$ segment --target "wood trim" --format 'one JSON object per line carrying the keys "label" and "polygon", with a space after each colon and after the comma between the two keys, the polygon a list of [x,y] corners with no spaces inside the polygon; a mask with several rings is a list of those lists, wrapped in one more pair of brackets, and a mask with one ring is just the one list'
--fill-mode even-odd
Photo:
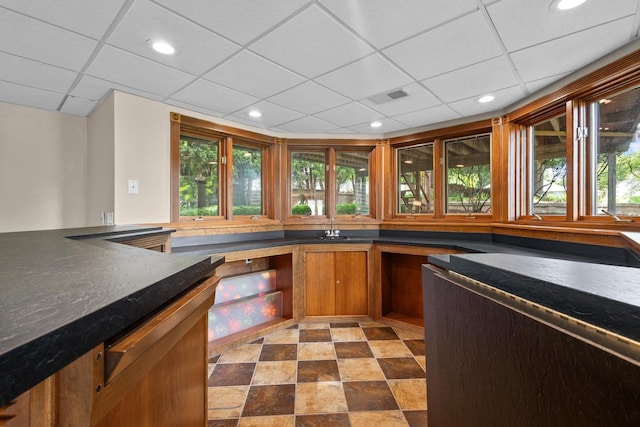
{"label": "wood trim", "polygon": [[[180,222],[179,207],[179,201],[180,197],[179,192],[180,170],[180,116],[176,113],[170,113],[171,124],[170,127],[170,218],[171,222]],[[178,120],[174,120],[176,115]]]}
{"label": "wood trim", "polygon": [[465,136],[472,134],[490,132],[492,127],[492,119],[487,119],[478,121],[456,125],[444,128],[417,133],[409,135],[394,137],[389,140],[391,145],[394,146],[410,145],[416,143],[425,142],[430,142],[437,138],[442,139],[447,139]]}
{"label": "wood trim", "polygon": [[329,139],[311,138],[307,139],[297,138],[287,138],[286,141],[287,145],[292,146],[300,146],[302,147],[310,145],[316,147],[321,147],[325,148],[332,147],[343,147],[347,148],[362,147],[375,147],[381,141],[377,139]]}
{"label": "wood trim", "polygon": [[[223,136],[231,136],[249,139],[265,143],[274,143],[274,137],[233,127],[219,124],[214,122],[187,116],[180,115],[180,122],[183,126],[204,129],[213,132],[219,133]],[[179,113],[171,113],[172,117]]]}

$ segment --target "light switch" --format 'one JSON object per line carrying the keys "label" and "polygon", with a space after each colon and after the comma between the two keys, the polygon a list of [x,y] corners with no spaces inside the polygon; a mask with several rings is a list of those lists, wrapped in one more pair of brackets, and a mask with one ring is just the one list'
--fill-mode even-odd
{"label": "light switch", "polygon": [[128,194],[138,194],[139,192],[139,181],[135,179],[129,179],[128,182]]}

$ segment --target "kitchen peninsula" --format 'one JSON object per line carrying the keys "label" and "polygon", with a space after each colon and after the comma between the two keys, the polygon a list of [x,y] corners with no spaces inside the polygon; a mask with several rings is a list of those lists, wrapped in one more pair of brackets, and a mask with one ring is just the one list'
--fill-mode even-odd
{"label": "kitchen peninsula", "polygon": [[[198,409],[183,425],[199,425],[193,418],[206,419],[206,313],[212,302],[218,278],[213,275],[216,268],[224,262],[223,256],[174,256],[159,252],[171,231],[159,227],[116,226],[10,233],[0,234],[0,425],[17,414],[31,425],[109,425],[128,418],[127,423],[136,423],[136,416],[148,416],[154,403],[159,417],[177,417],[182,415],[184,398],[190,399],[189,407]],[[164,369],[178,359],[183,361],[188,372],[176,380],[169,371],[159,375],[153,369]],[[167,398],[141,390],[148,386],[161,388],[163,380],[174,392],[167,393]],[[123,400],[135,405],[135,414],[129,413]],[[154,384],[154,376],[163,378]]]}

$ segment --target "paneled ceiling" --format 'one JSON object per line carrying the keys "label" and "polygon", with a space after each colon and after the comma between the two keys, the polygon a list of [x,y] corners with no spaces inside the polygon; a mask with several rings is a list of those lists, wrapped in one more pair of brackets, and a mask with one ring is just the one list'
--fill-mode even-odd
{"label": "paneled ceiling", "polygon": [[[499,111],[637,38],[640,22],[640,0],[588,0],[576,9],[561,12],[551,7],[549,0],[75,0],[0,0],[0,101],[86,117],[109,92],[114,89],[280,134],[388,134],[442,122]],[[149,39],[169,41],[176,49],[175,55],[162,55],[150,49]],[[490,93],[496,100],[482,105],[477,99]],[[263,116],[253,119],[247,113],[258,109]],[[379,121],[383,126],[373,130],[371,121]]]}

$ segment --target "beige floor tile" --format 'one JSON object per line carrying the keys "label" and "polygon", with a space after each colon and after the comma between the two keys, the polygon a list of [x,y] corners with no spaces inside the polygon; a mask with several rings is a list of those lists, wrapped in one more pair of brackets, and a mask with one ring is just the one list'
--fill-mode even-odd
{"label": "beige floor tile", "polygon": [[296,382],[297,368],[297,363],[294,359],[289,361],[270,361],[258,362],[256,366],[252,380],[252,385],[283,384],[290,384]]}
{"label": "beige floor tile", "polygon": [[253,362],[258,361],[262,347],[262,344],[246,344],[234,349],[226,352],[221,355],[217,363],[230,363]]}
{"label": "beige floor tile", "polygon": [[281,416],[275,416],[253,417],[245,417],[241,418],[237,426],[239,427],[294,427],[294,415],[283,415]]}
{"label": "beige floor tile", "polygon": [[295,414],[313,414],[330,413],[347,412],[347,406],[342,383],[338,382],[318,382],[314,383],[298,383],[296,387],[296,391]]}
{"label": "beige floor tile", "polygon": [[384,380],[385,376],[377,362],[374,358],[367,359],[359,358],[357,359],[340,359],[337,361],[341,379],[343,381],[361,381]]}
{"label": "beige floor tile", "polygon": [[371,327],[387,327],[390,325],[388,325],[373,321],[361,321],[359,323],[362,328]]}
{"label": "beige floor tile", "polygon": [[208,373],[207,378],[209,378],[210,377],[212,373],[215,368],[216,364],[214,363],[209,363],[208,366]]}
{"label": "beige floor tile", "polygon": [[366,340],[366,337],[360,328],[354,328],[332,328],[331,331],[332,338],[334,342],[345,342],[362,341]]}
{"label": "beige floor tile", "polygon": [[349,414],[351,423],[351,427],[369,427],[373,426],[396,427],[400,427],[409,426],[401,411],[368,411],[366,412],[353,412]]}
{"label": "beige floor tile", "polygon": [[394,330],[398,336],[400,338],[404,340],[417,340],[424,339],[424,335],[409,331],[403,330],[402,329],[394,328]]}
{"label": "beige floor tile", "polygon": [[241,414],[248,390],[250,386],[225,386],[223,387],[209,387],[208,394],[208,419],[238,418]]}
{"label": "beige floor tile", "polygon": [[300,328],[298,329],[327,329],[330,327],[329,323],[324,323],[320,322],[316,323],[314,322],[311,322],[307,323],[300,323],[298,327]]}
{"label": "beige floor tile", "polygon": [[423,379],[406,379],[404,380],[388,380],[388,383],[393,393],[398,404],[402,410],[427,410],[426,381]]}
{"label": "beige floor tile", "polygon": [[335,350],[332,342],[313,342],[311,343],[300,343],[298,346],[298,360],[335,360],[336,358]]}
{"label": "beige floor tile", "polygon": [[298,344],[298,329],[286,329],[284,330],[277,331],[264,337],[264,344]]}
{"label": "beige floor tile", "polygon": [[401,340],[382,340],[376,341],[370,340],[369,345],[374,356],[378,358],[407,357],[413,357],[413,354],[411,352]]}
{"label": "beige floor tile", "polygon": [[414,356],[419,365],[426,371],[426,356]]}

